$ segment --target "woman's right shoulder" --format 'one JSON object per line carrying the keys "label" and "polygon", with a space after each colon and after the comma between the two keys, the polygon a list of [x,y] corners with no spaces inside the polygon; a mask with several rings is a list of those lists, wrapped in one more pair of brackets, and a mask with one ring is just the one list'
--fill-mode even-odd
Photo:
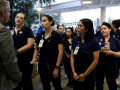
{"label": "woman's right shoulder", "polygon": [[76,37],[71,41],[74,42],[80,38],[78,37]]}
{"label": "woman's right shoulder", "polygon": [[101,40],[99,39],[103,39],[103,36],[98,36],[100,37],[96,37],[96,39]]}
{"label": "woman's right shoulder", "polygon": [[44,33],[44,31],[43,31],[39,33],[38,32],[37,36],[42,36]]}

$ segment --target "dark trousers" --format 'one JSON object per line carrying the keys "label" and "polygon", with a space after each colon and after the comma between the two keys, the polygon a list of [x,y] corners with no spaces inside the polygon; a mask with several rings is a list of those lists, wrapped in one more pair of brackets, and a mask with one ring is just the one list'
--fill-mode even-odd
{"label": "dark trousers", "polygon": [[70,63],[70,59],[66,57],[65,56],[64,65],[65,73],[67,74],[69,82],[72,83],[73,79],[72,71]]}
{"label": "dark trousers", "polygon": [[[30,65],[30,62],[26,62],[22,60],[23,62],[18,61],[18,66],[22,74],[22,80],[18,83],[18,87],[17,87],[14,89],[12,90],[21,90],[21,86],[23,89],[24,90],[33,90],[33,85],[32,84],[31,77],[33,69],[33,65]],[[20,60],[19,58],[18,60]]]}
{"label": "dark trousers", "polygon": [[[95,74],[95,70],[94,70],[87,76],[86,76],[85,80],[82,82],[74,80],[73,83],[73,90],[94,90],[95,84],[95,76],[96,78]],[[80,72],[78,72],[82,69],[79,69],[75,68],[76,73],[79,75],[80,75]]]}
{"label": "dark trousers", "polygon": [[116,80],[118,78],[119,74],[120,65],[120,61],[118,59],[117,64],[117,69]]}
{"label": "dark trousers", "polygon": [[56,80],[53,76],[53,73],[55,65],[49,64],[49,65],[45,63],[39,63],[38,66],[40,77],[42,82],[43,88],[43,90],[51,90],[50,82],[52,81],[52,82],[54,86],[55,90],[62,90],[61,86],[61,82],[60,69],[59,70],[58,78]]}
{"label": "dark trousers", "polygon": [[116,79],[116,72],[109,72],[103,73],[98,71],[97,73],[96,71],[96,90],[103,90],[104,74],[106,77],[107,82],[109,89],[110,90],[117,90]]}

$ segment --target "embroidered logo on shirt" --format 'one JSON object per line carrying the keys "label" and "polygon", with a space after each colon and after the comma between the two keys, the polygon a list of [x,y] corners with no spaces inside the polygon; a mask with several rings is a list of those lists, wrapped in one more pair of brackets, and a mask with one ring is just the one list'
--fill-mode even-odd
{"label": "embroidered logo on shirt", "polygon": [[13,36],[14,34],[14,30],[12,30],[10,31]]}
{"label": "embroidered logo on shirt", "polygon": [[47,41],[50,42],[50,40]]}
{"label": "embroidered logo on shirt", "polygon": [[19,34],[22,34],[24,32],[20,31]]}

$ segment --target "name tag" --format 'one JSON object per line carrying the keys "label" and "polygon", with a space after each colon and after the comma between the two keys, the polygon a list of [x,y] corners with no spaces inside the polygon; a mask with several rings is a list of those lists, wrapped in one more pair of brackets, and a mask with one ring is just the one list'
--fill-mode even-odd
{"label": "name tag", "polygon": [[69,49],[71,50],[71,45],[69,45]]}
{"label": "name tag", "polygon": [[11,30],[11,34],[14,35],[14,30]]}
{"label": "name tag", "polygon": [[77,46],[74,51],[74,54],[77,55],[78,53],[79,47]]}
{"label": "name tag", "polygon": [[116,36],[117,35],[113,35],[114,39]]}
{"label": "name tag", "polygon": [[37,47],[42,48],[43,46],[44,40],[40,40],[39,46]]}
{"label": "name tag", "polygon": [[101,46],[101,42],[99,42],[100,47]]}

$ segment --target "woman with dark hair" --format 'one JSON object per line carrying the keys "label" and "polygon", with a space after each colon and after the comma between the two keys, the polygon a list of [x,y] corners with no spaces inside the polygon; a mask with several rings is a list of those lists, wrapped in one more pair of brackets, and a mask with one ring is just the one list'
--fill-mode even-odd
{"label": "woman with dark hair", "polygon": [[15,26],[14,30],[11,30],[11,35],[12,33],[14,43],[15,45],[15,49],[17,49],[17,53],[18,65],[19,68],[22,73],[22,79],[20,83],[19,83],[17,88],[14,90],[21,90],[21,87],[23,87],[23,90],[33,90],[33,86],[32,83],[31,78],[33,67],[34,66],[30,64],[31,60],[32,60],[32,56],[34,51],[34,36],[32,30],[31,31],[30,27],[24,26],[24,25],[26,18],[25,14],[23,13],[18,13],[15,18],[15,22],[16,26]]}
{"label": "woman with dark hair", "polygon": [[51,26],[54,26],[55,22],[54,22],[52,17],[49,15],[44,15],[42,18],[42,27],[46,30],[38,34],[35,41],[36,45],[35,52],[34,50],[33,61],[32,59],[31,64],[36,64],[36,58],[38,54],[39,53],[40,53],[38,66],[38,70],[40,75],[43,87],[44,90],[51,90],[51,86],[50,85],[51,79],[54,86],[55,90],[62,90],[61,86],[60,69],[60,64],[62,59],[63,53],[63,41],[61,35],[55,31],[52,31]]}
{"label": "woman with dark hair", "polygon": [[[119,19],[117,20],[113,20],[111,24],[112,31],[113,37],[119,39],[120,41],[120,28],[119,30],[120,24],[120,20]],[[120,60],[117,61],[117,67],[118,65],[117,69],[116,82],[118,86],[119,84],[117,79],[119,75],[120,64]]]}
{"label": "woman with dark hair", "polygon": [[98,37],[99,43],[101,46],[101,50],[99,58],[99,60],[98,64],[96,68],[96,90],[103,90],[104,75],[105,76],[106,76],[107,83],[109,88],[109,90],[117,90],[116,80],[117,66],[117,59],[120,58],[120,42],[119,40],[115,38],[110,35],[111,29],[111,25],[105,22],[103,22],[101,26],[101,30],[102,36]]}
{"label": "woman with dark hair", "polygon": [[71,48],[72,40],[74,39],[74,35],[73,30],[71,27],[68,27],[66,30],[66,34],[64,40],[64,50],[65,48],[64,55],[65,55],[64,62],[64,66],[65,72],[67,75],[69,81],[67,85],[68,86],[72,87],[73,85],[73,81],[72,83],[73,80],[71,67],[70,62],[70,58],[71,54],[70,56],[71,52]]}
{"label": "woman with dark hair", "polygon": [[78,32],[80,36],[75,38],[75,40],[74,38],[72,42],[71,57],[71,65],[73,74],[74,82],[73,86],[73,90],[94,90],[95,82],[95,68],[98,62],[100,46],[98,41],[95,37],[94,39],[94,33],[93,24],[91,20],[89,19],[81,19],[78,25]]}
{"label": "woman with dark hair", "polygon": [[101,27],[99,25],[96,30],[96,33],[101,30]]}

